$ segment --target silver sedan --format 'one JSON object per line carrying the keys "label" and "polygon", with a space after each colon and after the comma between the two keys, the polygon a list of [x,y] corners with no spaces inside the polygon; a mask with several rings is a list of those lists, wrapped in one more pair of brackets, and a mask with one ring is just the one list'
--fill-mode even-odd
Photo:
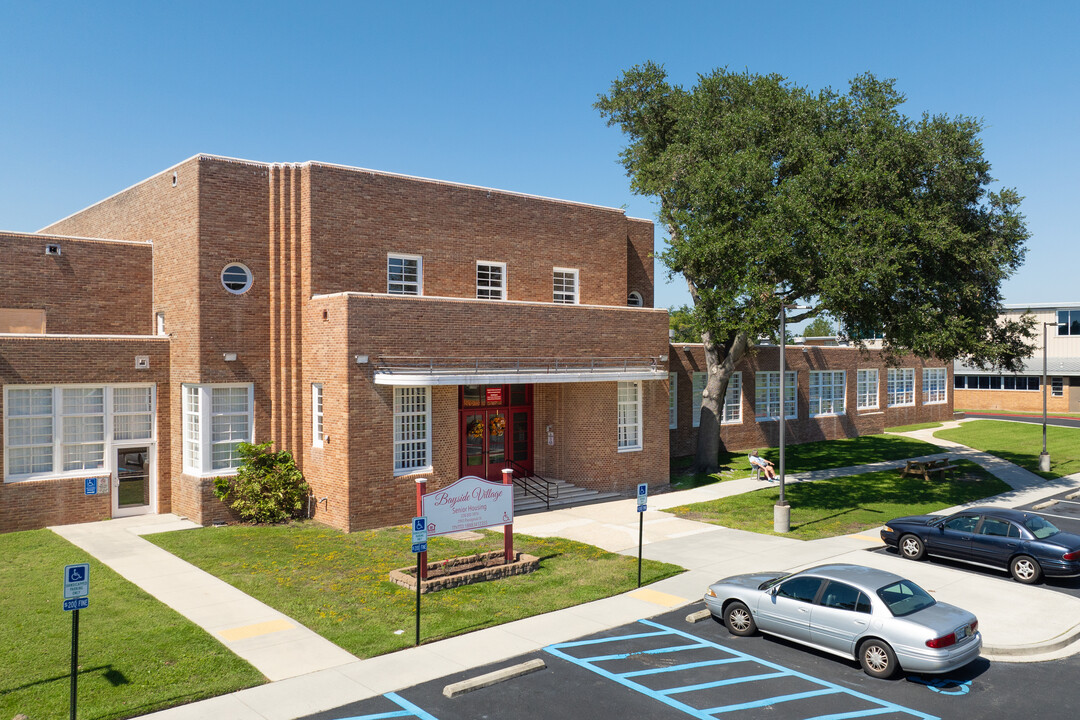
{"label": "silver sedan", "polygon": [[935,600],[917,585],[893,573],[851,564],[835,564],[816,567],[792,574],[772,572],[741,575],[720,580],[709,587],[703,600],[714,617],[721,619],[732,634],[744,637],[760,631],[861,662],[863,670],[872,677],[889,678],[901,669],[921,673],[945,673],[969,663],[979,656],[982,640],[976,617],[969,611]]}

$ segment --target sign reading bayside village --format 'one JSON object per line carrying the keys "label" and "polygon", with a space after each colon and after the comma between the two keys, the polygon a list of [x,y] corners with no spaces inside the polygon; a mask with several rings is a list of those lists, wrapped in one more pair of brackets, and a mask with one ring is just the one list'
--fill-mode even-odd
{"label": "sign reading bayside village", "polygon": [[510,524],[513,522],[513,485],[493,483],[474,476],[465,476],[446,488],[423,495],[423,514],[428,520],[428,535],[433,536]]}

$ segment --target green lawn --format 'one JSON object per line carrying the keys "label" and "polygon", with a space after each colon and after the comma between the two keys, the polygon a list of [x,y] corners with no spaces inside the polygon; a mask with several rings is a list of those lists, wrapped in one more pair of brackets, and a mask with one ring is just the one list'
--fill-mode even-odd
{"label": "green lawn", "polygon": [[[823,469],[848,467],[883,461],[904,459],[940,453],[942,448],[925,442],[893,435],[870,435],[847,439],[812,442],[785,446],[785,473],[795,473]],[[679,458],[673,461],[671,482],[673,489],[681,490],[726,480],[748,477],[752,472],[746,452],[731,453],[721,452],[720,461],[721,472],[714,474],[693,474],[688,470],[694,458]],[[779,448],[764,448],[761,455],[779,466]],[[915,429],[922,426],[911,426]]]}
{"label": "green lawn", "polygon": [[[976,414],[1005,415],[1042,416],[1042,411],[985,410],[961,409],[957,408],[954,412]],[[1060,412],[1050,411],[1048,416],[1058,417],[1075,418],[1080,419],[1080,413]]]}
{"label": "green lawn", "polygon": [[1080,429],[1047,426],[1047,450],[1051,458],[1050,473],[1041,473],[1038,469],[1038,458],[1042,449],[1042,424],[988,420],[972,420],[960,424],[957,428],[937,432],[934,436],[955,441],[1000,457],[1046,478],[1054,478],[1080,472]]}
{"label": "green lawn", "polygon": [[80,611],[78,700],[78,717],[100,719],[127,718],[265,683],[265,678],[204,631],[49,530],[0,534],[0,718],[7,720],[20,712],[32,719],[69,717],[72,612],[63,611],[63,567],[68,564],[90,562],[89,608]]}
{"label": "green lawn", "polygon": [[[962,468],[952,480],[926,480],[914,477],[901,477],[897,469],[789,485],[785,489],[786,498],[791,507],[791,530],[786,536],[807,540],[849,534],[878,526],[895,517],[914,514],[924,514],[1008,491],[1010,487],[969,461],[956,461]],[[671,508],[670,512],[682,517],[759,533],[773,534],[773,509],[780,493],[776,485],[758,491],[721,499]]]}
{"label": "green lawn", "polygon": [[[359,657],[369,657],[413,646],[415,639],[415,593],[387,580],[391,569],[416,566],[416,556],[411,553],[411,528],[401,527],[345,534],[310,522],[278,526],[233,526],[150,535],[146,538],[293,618]],[[425,594],[421,601],[421,641],[428,642],[610,596],[637,587],[637,559],[568,540],[515,535],[515,550],[541,557],[540,569],[531,574]],[[464,541],[435,536],[429,543],[429,562],[502,548],[502,533],[484,532],[479,540]],[[642,573],[643,585],[680,573],[682,567],[645,560]]]}

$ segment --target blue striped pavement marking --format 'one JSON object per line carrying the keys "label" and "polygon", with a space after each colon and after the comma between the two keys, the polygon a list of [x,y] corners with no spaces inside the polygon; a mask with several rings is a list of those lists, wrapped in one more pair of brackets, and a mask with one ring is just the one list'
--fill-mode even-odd
{"label": "blue striped pavement marking", "polygon": [[[701,720],[715,720],[718,715],[748,711],[781,703],[822,696],[840,695],[865,701],[870,706],[865,709],[813,716],[805,720],[844,720],[890,714],[925,720],[941,720],[937,717],[862,693],[838,685],[700,638],[689,633],[648,620],[639,620],[640,623],[656,629],[647,632],[551,645],[545,651]],[[772,680],[795,678],[809,682],[817,688],[803,692],[778,694],[760,700],[702,708],[694,707],[677,699],[675,695],[749,683],[767,683]],[[750,661],[772,671],[740,677],[660,689],[654,689],[638,683],[634,678]],[[711,649],[723,654],[719,658],[649,669],[618,673],[605,669],[597,664],[643,655],[665,655],[690,649]],[[670,638],[672,644],[666,647],[611,653],[579,658],[564,651],[568,649],[594,647],[650,639]]]}
{"label": "blue striped pavement marking", "polygon": [[410,718],[414,717],[423,720],[438,720],[435,717],[401,697],[395,693],[387,693],[383,696],[390,700],[403,709],[401,710],[338,719],[341,720],[381,720],[391,718]]}

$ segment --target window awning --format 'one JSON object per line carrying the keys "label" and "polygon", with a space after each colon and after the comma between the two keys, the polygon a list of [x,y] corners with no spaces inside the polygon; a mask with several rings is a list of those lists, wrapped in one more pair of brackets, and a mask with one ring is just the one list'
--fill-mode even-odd
{"label": "window awning", "polygon": [[421,357],[380,356],[375,361],[374,383],[385,385],[428,385],[521,384],[600,382],[667,379],[667,369],[657,357],[614,358],[604,357],[571,358]]}

